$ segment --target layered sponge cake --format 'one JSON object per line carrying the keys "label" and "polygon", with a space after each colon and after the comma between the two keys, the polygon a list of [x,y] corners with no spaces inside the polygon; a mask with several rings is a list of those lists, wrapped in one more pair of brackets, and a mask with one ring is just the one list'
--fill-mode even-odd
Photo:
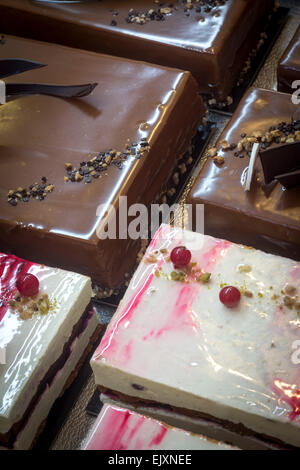
{"label": "layered sponge cake", "polygon": [[159,413],[163,408],[187,417],[203,418],[244,436],[283,445],[299,446],[300,383],[297,356],[300,322],[300,264],[290,259],[275,256],[227,241],[163,225],[156,234],[131,282],[123,299],[91,361],[96,383],[102,391],[112,394],[124,403],[152,405]]}
{"label": "layered sponge cake", "polygon": [[222,443],[169,426],[161,422],[143,415],[128,410],[115,405],[110,405],[106,404],[103,407],[91,431],[82,446],[82,450],[189,450],[233,450],[233,447]]}
{"label": "layered sponge cake", "polygon": [[12,449],[27,449],[32,447],[40,432],[54,402],[70,384],[77,374],[81,364],[99,337],[101,327],[91,303],[91,282],[90,278],[77,274],[26,261],[15,256],[0,253],[0,346],[1,351],[0,376],[0,447]]}
{"label": "layered sponge cake", "polygon": [[3,249],[32,260],[90,275],[95,285],[111,289],[119,287],[134,266],[141,247],[141,241],[124,238],[103,240],[98,237],[98,230],[103,224],[109,207],[119,211],[119,196],[127,197],[127,204],[142,203],[148,206],[167,192],[169,179],[175,192],[178,175],[177,165],[185,155],[189,158],[193,139],[206,113],[202,99],[198,95],[196,82],[189,73],[132,61],[14,37],[6,36],[0,43],[0,57],[5,58],[22,58],[44,63],[45,67],[9,78],[5,82],[68,85],[98,83],[93,93],[84,98],[64,99],[52,96],[21,96],[9,101],[0,108],[1,127],[0,132],[0,242]]}
{"label": "layered sponge cake", "polygon": [[196,79],[201,92],[219,101],[224,101],[240,79],[245,69],[248,70],[251,58],[262,45],[266,37],[264,32],[273,12],[276,0],[225,0],[219,1],[209,0],[175,1],[170,3],[158,2],[151,0],[103,0],[99,2],[83,2],[71,5],[60,2],[41,4],[27,0],[0,0],[0,29],[5,32],[56,42],[72,46],[182,69],[190,71]]}

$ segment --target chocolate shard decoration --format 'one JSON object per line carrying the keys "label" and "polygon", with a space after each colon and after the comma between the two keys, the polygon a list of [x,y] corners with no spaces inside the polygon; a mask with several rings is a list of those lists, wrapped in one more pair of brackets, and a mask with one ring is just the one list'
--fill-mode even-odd
{"label": "chocolate shard decoration", "polygon": [[300,169],[294,171],[280,175],[276,176],[276,180],[277,180],[287,189],[291,189],[300,186]]}
{"label": "chocolate shard decoration", "polygon": [[265,149],[260,148],[260,157],[264,174],[265,182],[267,184],[271,183],[275,179],[279,180],[278,175],[286,175],[297,170],[300,170],[300,141],[296,141],[298,142],[271,145],[269,148]]}
{"label": "chocolate shard decoration", "polygon": [[15,84],[9,83],[6,85],[6,89],[7,97],[9,98],[27,95],[46,95],[64,98],[74,98],[83,97],[88,95],[94,90],[98,83],[94,83],[79,85],[72,85],[68,86],[62,85],[36,84],[22,83]]}
{"label": "chocolate shard decoration", "polygon": [[25,59],[13,58],[7,59],[0,59],[0,79],[2,79],[14,75],[46,66],[46,65],[38,62]]}

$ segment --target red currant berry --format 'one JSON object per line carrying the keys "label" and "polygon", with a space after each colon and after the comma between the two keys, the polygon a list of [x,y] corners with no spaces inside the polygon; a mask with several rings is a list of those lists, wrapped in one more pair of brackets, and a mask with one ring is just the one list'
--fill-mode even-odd
{"label": "red currant berry", "polygon": [[227,307],[229,308],[233,308],[237,306],[240,301],[241,295],[240,290],[235,287],[231,286],[227,286],[223,288],[222,288],[220,292],[219,297],[220,301]]}
{"label": "red currant berry", "polygon": [[28,273],[19,276],[16,283],[17,288],[21,296],[28,297],[36,295],[39,291],[39,281],[35,275]]}
{"label": "red currant berry", "polygon": [[174,265],[175,268],[182,268],[186,266],[190,263],[191,259],[191,252],[183,246],[180,246],[173,249],[170,256],[171,260]]}

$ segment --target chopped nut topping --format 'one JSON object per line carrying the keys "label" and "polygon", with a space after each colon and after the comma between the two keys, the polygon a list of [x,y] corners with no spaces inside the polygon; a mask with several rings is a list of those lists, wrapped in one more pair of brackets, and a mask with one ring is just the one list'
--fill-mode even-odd
{"label": "chopped nut topping", "polygon": [[41,184],[35,183],[29,186],[29,188],[25,188],[19,187],[15,190],[9,189],[7,197],[8,197],[7,201],[10,205],[15,206],[21,201],[27,203],[31,197],[40,201],[44,200],[48,193],[54,190],[54,184],[47,184],[47,178],[42,176],[41,180]]}
{"label": "chopped nut topping", "polygon": [[239,272],[242,273],[248,273],[252,271],[252,270],[251,266],[247,265],[239,265],[238,268]]}
{"label": "chopped nut topping", "polygon": [[294,286],[288,285],[285,288],[285,293],[292,296],[296,294],[296,288]]}
{"label": "chopped nut topping", "polygon": [[251,291],[247,290],[246,290],[243,292],[244,296],[245,296],[249,298],[252,298],[253,297],[253,293]]}
{"label": "chopped nut topping", "polygon": [[207,273],[209,272],[205,273],[200,277],[200,281],[203,283],[207,283],[209,282],[211,277],[211,273]]}
{"label": "chopped nut topping", "polygon": [[214,159],[213,160],[215,164],[220,165],[224,164],[225,160],[224,157],[220,156],[216,156],[212,158]]}
{"label": "chopped nut topping", "polygon": [[293,299],[293,298],[289,296],[285,296],[283,300],[285,306],[286,306],[291,309],[295,303],[295,299]]}

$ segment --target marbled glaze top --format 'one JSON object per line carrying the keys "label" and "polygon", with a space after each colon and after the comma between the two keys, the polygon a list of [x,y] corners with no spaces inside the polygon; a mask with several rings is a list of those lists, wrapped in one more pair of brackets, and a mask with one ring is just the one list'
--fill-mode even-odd
{"label": "marbled glaze top", "polygon": [[82,446],[82,450],[165,450],[169,449],[174,450],[231,450],[233,447],[202,436],[190,433],[177,428],[168,426],[161,422],[118,406],[105,404],[102,409],[91,431]]}
{"label": "marbled glaze top", "polygon": [[[224,420],[243,424],[255,432],[276,438],[295,445],[299,445],[300,403],[300,371],[296,356],[292,363],[292,356],[299,345],[300,324],[298,303],[296,308],[289,308],[284,304],[285,290],[287,286],[293,287],[293,304],[300,298],[300,264],[291,260],[271,255],[229,242],[163,225],[156,234],[91,362],[97,384],[126,395],[202,412]],[[190,274],[182,281],[172,281],[173,264],[167,260],[171,249],[182,244],[190,249],[198,274]],[[226,285],[236,286],[242,294],[240,304],[231,310],[219,301],[219,291]],[[206,284],[196,281],[204,271],[211,273],[211,280]]]}

